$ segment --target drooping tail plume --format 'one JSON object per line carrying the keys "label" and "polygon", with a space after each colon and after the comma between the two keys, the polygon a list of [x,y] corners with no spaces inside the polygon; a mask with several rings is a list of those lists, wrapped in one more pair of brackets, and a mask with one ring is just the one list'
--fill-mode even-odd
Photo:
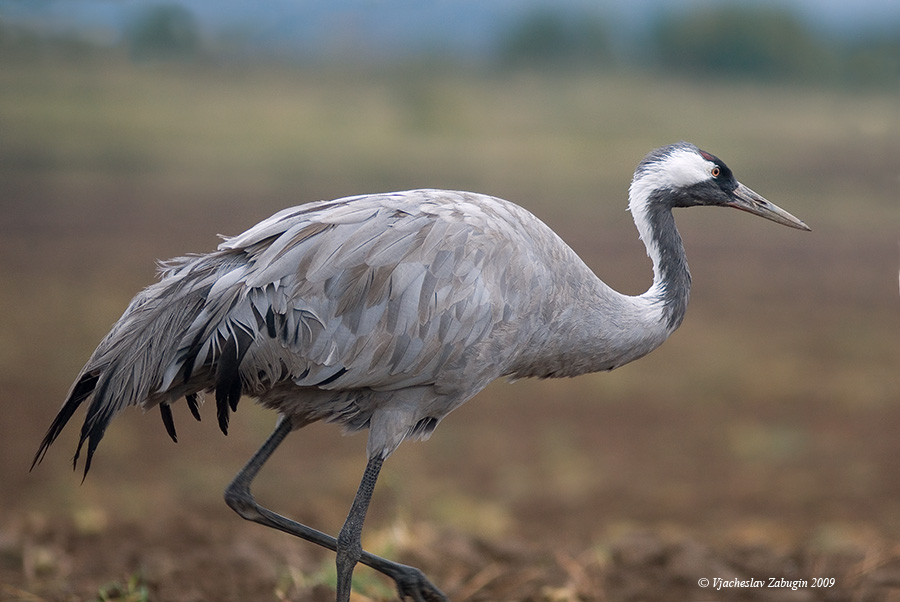
{"label": "drooping tail plume", "polygon": [[[209,292],[223,263],[204,261],[197,256],[174,260],[165,265],[162,280],[139,293],[94,352],[73,385],[63,405],[47,431],[33,459],[32,468],[42,461],[49,448],[83,402],[90,400],[73,461],[75,466],[85,448],[84,475],[89,471],[93,455],[111,420],[126,407],[136,405],[146,408],[159,405],[163,423],[170,438],[177,440],[170,403],[184,395],[192,415],[199,420],[199,393],[227,380],[227,405],[234,409],[241,395],[241,384],[237,369],[241,356],[232,358],[229,369],[216,377],[214,343],[206,357],[196,358],[199,346],[190,342],[217,336],[214,328],[202,316]],[[246,351],[247,340],[237,347]]]}

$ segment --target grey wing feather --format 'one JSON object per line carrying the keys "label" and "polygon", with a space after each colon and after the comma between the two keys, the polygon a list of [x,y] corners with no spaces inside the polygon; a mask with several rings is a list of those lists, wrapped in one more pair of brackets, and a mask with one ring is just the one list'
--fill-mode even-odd
{"label": "grey wing feather", "polygon": [[[286,228],[285,232],[300,232],[322,219],[334,226],[303,238],[274,261],[256,261],[248,247],[249,263],[264,266],[269,296],[249,295],[253,299],[270,303],[282,333],[276,340],[256,341],[274,357],[280,357],[296,385],[335,389],[350,388],[397,389],[408,386],[437,383],[442,376],[436,368],[461,355],[502,316],[504,302],[492,297],[483,279],[489,267],[500,271],[486,249],[507,258],[513,253],[505,244],[464,223],[461,216],[438,215],[444,206],[428,207],[436,193],[423,192],[420,199],[412,193],[355,199],[354,211],[337,212],[339,219],[332,219],[333,206],[320,216],[314,212],[303,216],[303,226]],[[244,284],[262,286],[258,273],[248,273]],[[254,366],[249,355],[244,364]],[[252,348],[251,355],[263,351]],[[254,375],[245,376],[252,384]],[[260,306],[255,313],[265,314]]]}

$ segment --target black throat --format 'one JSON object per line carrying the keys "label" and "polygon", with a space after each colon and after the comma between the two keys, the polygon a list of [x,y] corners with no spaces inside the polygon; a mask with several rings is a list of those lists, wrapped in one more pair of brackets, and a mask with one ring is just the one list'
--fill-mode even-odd
{"label": "black throat", "polygon": [[690,294],[691,278],[681,237],[676,227],[670,204],[663,198],[668,191],[654,191],[648,204],[647,219],[650,226],[651,241],[647,241],[657,252],[655,267],[657,274],[657,283],[668,325],[671,330],[676,329],[681,323],[685,315]]}

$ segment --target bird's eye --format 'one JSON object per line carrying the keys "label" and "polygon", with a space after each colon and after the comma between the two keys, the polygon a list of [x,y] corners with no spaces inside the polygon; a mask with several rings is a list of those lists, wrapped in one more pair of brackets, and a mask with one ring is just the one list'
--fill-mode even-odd
{"label": "bird's eye", "polygon": [[716,166],[714,166],[711,171],[712,178],[716,178],[720,175],[721,171],[720,167]]}

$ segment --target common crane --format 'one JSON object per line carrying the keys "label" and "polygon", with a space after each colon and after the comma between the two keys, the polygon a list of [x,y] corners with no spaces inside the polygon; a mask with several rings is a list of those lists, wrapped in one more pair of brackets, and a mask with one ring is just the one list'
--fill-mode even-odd
{"label": "common crane", "polygon": [[[35,455],[33,466],[39,463],[79,406],[90,399],[74,459],[75,466],[85,443],[84,475],[111,419],[128,406],[158,407],[168,435],[176,439],[171,405],[183,397],[197,420],[202,393],[214,391],[219,427],[227,434],[229,416],[245,393],[280,415],[275,430],[225,490],[225,501],[243,518],[273,527],[336,551],[338,602],[348,602],[354,566],[360,561],[395,580],[400,597],[422,602],[447,599],[420,571],[362,551],[360,537],[365,516],[383,462],[406,438],[426,439],[446,415],[498,377],[562,377],[613,369],[655,350],[681,323],[687,307],[691,278],[671,209],[695,206],[730,206],[797,229],[809,230],[804,223],[738,182],[723,161],[685,141],[650,152],[637,167],[629,190],[629,208],[653,265],[653,286],[638,297],[620,294],[602,282],[552,230],[520,206],[498,198],[468,192],[425,190],[366,195],[310,203],[283,210],[220,245],[216,251],[162,262],[159,281],[137,295],[82,369]],[[277,514],[256,503],[249,488],[260,468],[290,432],[319,420],[337,423],[349,431],[368,429],[367,466],[346,520],[337,539]]]}

